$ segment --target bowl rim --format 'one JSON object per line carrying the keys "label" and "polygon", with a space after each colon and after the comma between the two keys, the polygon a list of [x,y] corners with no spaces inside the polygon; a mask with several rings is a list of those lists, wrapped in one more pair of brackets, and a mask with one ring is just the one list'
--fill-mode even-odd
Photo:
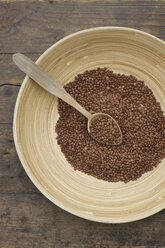
{"label": "bowl rim", "polygon": [[[42,186],[38,180],[35,177],[33,173],[31,173],[26,164],[26,160],[23,154],[22,154],[18,140],[17,133],[17,116],[18,108],[21,96],[29,77],[25,76],[23,80],[19,91],[16,100],[13,117],[13,134],[15,147],[20,161],[26,173],[32,182],[41,193],[54,204],[64,210],[74,215],[82,218],[88,220],[96,222],[105,223],[126,223],[135,221],[143,219],[148,217],[157,213],[165,208],[165,203],[157,207],[144,211],[144,212],[134,216],[132,215],[126,218],[116,217],[112,217],[114,218],[109,217],[106,219],[100,219],[100,217],[91,216],[84,214],[77,213],[69,207],[65,205],[59,201],[51,197],[48,193]],[[77,35],[90,32],[102,30],[113,30],[130,31],[134,33],[138,33],[144,36],[145,37],[149,37],[159,42],[163,45],[165,45],[165,42],[159,38],[155,37],[155,36],[143,31],[136,29],[127,27],[117,26],[101,26],[99,27],[89,28],[72,33],[64,37],[56,42],[43,52],[36,61],[37,62],[34,63],[39,64],[42,59],[48,55],[56,46],[68,39]]]}

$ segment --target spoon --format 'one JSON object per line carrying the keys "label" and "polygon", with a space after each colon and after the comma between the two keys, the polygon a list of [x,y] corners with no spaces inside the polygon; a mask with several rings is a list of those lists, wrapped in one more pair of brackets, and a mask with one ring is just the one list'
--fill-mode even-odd
{"label": "spoon", "polygon": [[110,141],[108,145],[120,145],[122,142],[122,133],[120,128],[116,120],[109,115],[104,113],[98,113],[92,114],[83,108],[72,96],[67,93],[61,84],[60,84],[56,81],[44,71],[36,64],[24,55],[22,54],[17,53],[13,55],[13,60],[15,64],[19,67],[19,69],[25,73],[32,79],[47,91],[59,98],[70,105],[77,110],[88,119],[87,129],[89,134],[97,141],[101,143],[95,136],[91,135],[91,131],[90,128],[94,121],[106,116],[107,117],[111,118],[117,127],[120,135],[120,139],[117,140],[117,142],[112,144]]}

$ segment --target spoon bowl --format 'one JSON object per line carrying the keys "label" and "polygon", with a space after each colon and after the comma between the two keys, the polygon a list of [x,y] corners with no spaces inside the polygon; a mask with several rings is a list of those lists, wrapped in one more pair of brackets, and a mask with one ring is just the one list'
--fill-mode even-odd
{"label": "spoon bowl", "polygon": [[[94,139],[98,142],[106,145],[112,145],[114,146],[119,145],[121,144],[123,139],[122,135],[122,131],[121,131],[120,127],[115,119],[111,116],[105,113],[94,113],[96,114],[92,114],[89,116],[87,126],[88,132],[92,137]],[[92,135],[91,130],[91,125],[94,124],[95,121],[99,119],[101,120],[103,117],[107,117],[109,118],[113,121],[117,128],[118,129],[119,137],[116,141],[117,142],[112,142],[110,138],[107,143],[103,142],[94,135]],[[104,133],[104,130],[103,131]]]}

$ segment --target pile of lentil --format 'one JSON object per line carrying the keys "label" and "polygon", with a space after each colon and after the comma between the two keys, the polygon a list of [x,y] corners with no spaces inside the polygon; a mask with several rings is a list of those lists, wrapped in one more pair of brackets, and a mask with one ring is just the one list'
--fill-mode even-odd
{"label": "pile of lentil", "polygon": [[56,125],[57,141],[68,162],[72,165],[75,170],[81,171],[97,178],[112,182],[124,181],[125,183],[138,178],[144,173],[149,171],[156,167],[165,156],[165,119],[159,103],[154,96],[152,91],[141,81],[137,80],[134,76],[114,73],[106,68],[99,68],[90,70],[78,75],[74,80],[65,86],[66,91],[70,94],[87,110],[92,113],[102,112],[111,115],[118,123],[121,129],[123,137],[123,141],[121,145],[117,146],[106,146],[95,141],[87,132],[87,119],[76,110],[61,100],[59,100],[58,108],[59,114],[59,119]]}
{"label": "pile of lentil", "polygon": [[122,138],[122,134],[121,134],[117,124],[113,119],[107,116],[100,116],[100,117],[95,120],[95,118],[90,125],[90,135],[97,141],[104,144],[109,145],[117,145],[121,143]]}

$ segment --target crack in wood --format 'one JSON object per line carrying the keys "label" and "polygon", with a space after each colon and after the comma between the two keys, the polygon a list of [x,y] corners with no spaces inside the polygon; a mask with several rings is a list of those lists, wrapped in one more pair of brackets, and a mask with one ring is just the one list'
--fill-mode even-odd
{"label": "crack in wood", "polygon": [[5,84],[1,84],[0,87],[7,86],[21,86],[21,84],[16,84],[4,83]]}

